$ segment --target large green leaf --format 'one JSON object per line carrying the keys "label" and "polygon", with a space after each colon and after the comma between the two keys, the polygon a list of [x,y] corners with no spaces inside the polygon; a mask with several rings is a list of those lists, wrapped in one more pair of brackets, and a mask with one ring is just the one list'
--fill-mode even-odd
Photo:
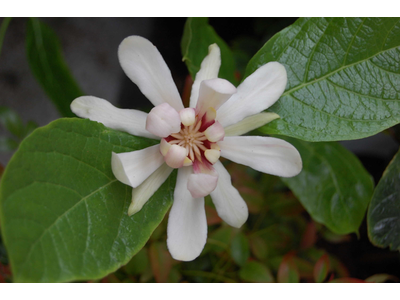
{"label": "large green leaf", "polygon": [[372,178],[359,161],[354,155],[339,144],[334,142],[328,143],[324,142],[316,143],[310,143],[290,138],[284,138],[298,149],[301,155],[303,162],[303,169],[300,174],[292,178],[281,178],[299,199],[314,220],[325,225],[334,232],[340,234],[345,234],[358,231],[364,216],[374,188],[373,182]]}
{"label": "large green leaf", "polygon": [[36,130],[22,142],[19,149],[9,163],[2,178],[0,189],[0,213],[2,234],[9,254],[15,282],[57,282],[101,278],[125,264],[143,247],[153,231],[162,220],[171,204],[175,178],[171,176],[140,211],[132,217],[128,217],[127,212],[131,199],[132,188],[117,181],[111,170],[111,152],[126,152],[144,148],[156,143],[156,141],[132,136],[125,133],[106,128],[100,123],[78,119],[60,119]]}
{"label": "large green leaf", "polygon": [[227,44],[222,40],[208,23],[208,18],[188,18],[185,25],[181,45],[181,49],[183,58],[193,79],[199,70],[202,61],[208,53],[208,46],[216,42],[221,51],[221,67],[219,73],[219,77],[229,80],[231,83],[236,84],[237,80],[235,77],[235,63],[233,55]]}
{"label": "large green leaf", "polygon": [[265,44],[249,63],[246,72],[247,76],[266,63],[272,61],[278,61],[284,65],[288,74],[288,85],[280,100],[268,110],[280,114],[281,118],[262,128],[263,133],[286,135],[309,141],[327,141],[357,139],[373,135],[400,122],[400,18],[301,18],[291,26],[278,33]]}
{"label": "large green leaf", "polygon": [[400,150],[394,158],[385,171],[376,188],[371,201],[368,211],[368,234],[371,241],[374,244],[381,247],[390,247],[391,250],[400,250]]}
{"label": "large green leaf", "polygon": [[71,112],[70,107],[71,102],[76,98],[83,95],[81,90],[71,74],[64,60],[60,43],[55,33],[47,25],[35,18],[28,19],[26,38],[26,47],[29,64],[32,71],[39,83],[56,106],[62,116],[69,117],[76,116]]}

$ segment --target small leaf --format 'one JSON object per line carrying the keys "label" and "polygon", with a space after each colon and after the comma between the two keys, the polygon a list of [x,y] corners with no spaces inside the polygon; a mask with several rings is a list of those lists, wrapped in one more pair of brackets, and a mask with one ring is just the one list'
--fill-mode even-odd
{"label": "small leaf", "polygon": [[250,256],[250,252],[249,245],[248,241],[246,237],[243,233],[238,233],[233,239],[231,245],[231,255],[236,264],[240,265],[238,266],[243,266],[246,262],[247,260]]}
{"label": "small leaf", "polygon": [[298,271],[293,259],[294,254],[292,253],[287,253],[283,258],[278,270],[278,282],[281,283],[298,283],[300,279]]}
{"label": "small leaf", "polygon": [[203,251],[201,255],[203,255],[209,252],[220,253],[229,249],[230,242],[232,238],[232,233],[233,231],[232,227],[222,227],[210,233],[208,237],[207,242]]}
{"label": "small leaf", "polygon": [[369,207],[367,221],[369,238],[374,245],[381,247],[390,247],[391,250],[400,250],[400,169],[400,151],[399,151],[388,166],[378,184],[375,190]]}
{"label": "small leaf", "polygon": [[268,110],[278,114],[280,118],[263,127],[262,131],[267,134],[277,134],[290,136],[309,141],[331,141],[355,139],[371,136],[400,122],[400,94],[398,88],[400,84],[400,18],[300,18],[295,23],[276,34],[259,50],[249,63],[246,70],[246,77],[261,66],[272,61],[278,61],[285,66],[288,76],[288,84],[281,98]]}
{"label": "small leaf", "polygon": [[310,143],[290,138],[284,138],[289,142],[300,152],[303,163],[303,168],[300,174],[292,178],[281,178],[299,199],[300,201],[314,220],[325,225],[334,232],[340,234],[345,234],[358,231],[364,216],[373,191],[373,182],[372,178],[359,161],[356,156],[337,143]]}
{"label": "small leaf", "polygon": [[386,274],[376,274],[367,278],[365,281],[369,283],[383,283],[388,281],[389,280],[396,282],[400,281],[399,280],[398,278],[392,275]]}
{"label": "small leaf", "polygon": [[164,283],[168,282],[169,275],[172,267],[173,260],[166,246],[165,242],[156,242],[152,243],[149,249],[149,254],[151,267],[155,278],[157,283]]}
{"label": "small leaf", "polygon": [[56,35],[53,30],[42,22],[35,18],[30,18],[27,23],[26,46],[27,56],[31,70],[42,87],[59,111],[62,116],[67,117],[73,117],[75,116],[70,109],[71,102],[76,98],[83,95],[82,91],[72,76],[64,60],[60,43]]}
{"label": "small leaf", "polygon": [[219,73],[219,77],[229,80],[231,83],[236,84],[237,80],[234,75],[235,71],[235,63],[232,52],[226,43],[222,40],[208,23],[208,18],[188,18],[185,25],[181,45],[181,50],[183,58],[193,79],[195,79],[195,77],[200,68],[201,63],[208,53],[208,46],[216,42],[221,51],[221,67]]}
{"label": "small leaf", "polygon": [[24,140],[10,161],[1,179],[0,192],[0,217],[2,234],[9,256],[15,282],[60,282],[101,278],[125,265],[144,245],[166,214],[172,203],[175,175],[171,176],[151,198],[140,211],[131,217],[126,214],[131,201],[132,188],[116,180],[111,169],[111,152],[122,153],[141,149],[158,143],[153,140],[137,137],[107,128],[100,123],[75,118],[57,120],[44,127],[37,129]]}
{"label": "small leaf", "polygon": [[258,262],[254,261],[249,261],[241,268],[239,272],[239,276],[242,280],[247,282],[262,283],[273,283],[274,279],[272,274],[270,270],[264,265]]}
{"label": "small leaf", "polygon": [[329,258],[327,254],[324,254],[316,263],[314,267],[314,270],[313,275],[314,273],[314,279],[316,283],[322,283],[326,278],[330,269],[330,265]]}
{"label": "small leaf", "polygon": [[266,259],[268,255],[268,246],[265,240],[262,238],[258,236],[253,236],[255,237],[251,237],[250,242],[250,247],[254,255],[257,259],[262,260]]}

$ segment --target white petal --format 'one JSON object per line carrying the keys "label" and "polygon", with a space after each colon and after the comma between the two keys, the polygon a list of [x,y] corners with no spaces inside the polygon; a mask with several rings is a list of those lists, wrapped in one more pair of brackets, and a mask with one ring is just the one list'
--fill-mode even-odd
{"label": "white petal", "polygon": [[150,198],[159,188],[165,181],[169,176],[173,170],[172,168],[165,164],[164,164],[154,172],[141,184],[136,188],[133,189],[132,194],[132,200],[130,205],[128,209],[128,215],[131,216],[137,212],[141,210],[144,205]]}
{"label": "white petal", "polygon": [[222,126],[217,120],[213,125],[209,126],[204,132],[204,134],[210,142],[216,142],[221,140],[224,138],[225,134],[224,128]]}
{"label": "white petal", "polygon": [[218,181],[218,174],[216,175],[207,174],[203,173],[200,173],[196,174],[192,174],[190,175],[188,180],[187,187],[191,194],[193,198],[199,198],[204,197],[208,195],[216,188]]}
{"label": "white petal", "polygon": [[275,113],[271,113],[267,112],[265,113],[261,113],[250,116],[237,123],[224,128],[225,132],[225,136],[237,136],[241,135],[258,128],[280,117],[279,116],[279,115]]}
{"label": "white petal", "polygon": [[187,181],[189,176],[192,172],[192,167],[183,167],[178,170],[178,174],[176,184],[174,195],[174,201],[169,216],[167,234],[168,235],[167,244],[169,251],[174,259],[184,261],[191,261],[198,257],[202,251],[206,242],[207,236],[207,224],[204,203],[204,198],[195,199],[191,197],[190,193],[187,188]]}
{"label": "white petal", "polygon": [[182,125],[189,126],[193,124],[195,124],[194,123],[196,119],[196,113],[194,108],[186,108],[182,110],[179,113]]}
{"label": "white petal", "polygon": [[211,107],[216,110],[232,96],[236,91],[236,87],[226,80],[224,79],[216,78],[202,81],[200,85],[199,98],[196,107],[196,111],[200,117]]}
{"label": "white petal", "polygon": [[260,112],[272,106],[281,96],[285,89],[287,81],[287,74],[284,66],[277,62],[270,62],[258,69],[241,83],[237,89],[237,92],[226,102],[221,106],[217,113],[217,120],[219,120],[224,127],[237,123],[246,117]]}
{"label": "white petal", "polygon": [[99,122],[108,127],[117,130],[123,131],[133,135],[156,139],[160,138],[152,134],[145,129],[147,115],[148,114],[138,110],[128,109],[121,109],[117,108],[107,101],[93,96],[83,96],[74,100],[71,104],[71,109],[77,116]]}
{"label": "white petal", "polygon": [[183,166],[185,159],[187,155],[187,150],[183,147],[182,147],[175,144],[170,146],[167,153],[164,158],[166,163],[172,168],[179,168]]}
{"label": "white petal", "polygon": [[156,106],[162,103],[167,102],[178,111],[184,108],[180,96],[173,80],[169,69],[161,55],[157,49],[151,42],[144,38],[139,36],[131,36],[124,39],[120,45],[118,51],[118,55],[120,63],[127,76],[136,84],[144,95]]}
{"label": "white petal", "polygon": [[249,136],[240,136],[236,137],[225,137],[224,141],[217,142],[221,149],[221,156],[240,164],[246,165],[254,169],[264,173],[285,177],[292,177],[300,173],[302,166],[302,161],[299,153],[295,147],[283,140],[271,137]]}
{"label": "white petal", "polygon": [[160,152],[160,145],[156,145],[140,150],[124,153],[115,154],[113,151],[112,156],[112,163],[111,161],[112,170],[116,178],[123,183],[131,186],[135,188],[138,186],[146,179],[157,169],[164,163],[164,158]]}
{"label": "white petal", "polygon": [[211,193],[211,197],[215,206],[219,216],[227,223],[231,226],[239,228],[245,223],[248,217],[248,210],[247,206],[245,202],[235,187],[232,186],[231,181],[231,176],[219,160],[214,166],[219,175],[218,184],[215,190]]}
{"label": "white petal", "polygon": [[147,117],[146,124],[146,130],[157,136],[165,138],[169,136],[172,133],[178,133],[181,129],[181,123],[179,113],[172,107],[167,103],[162,103],[151,110]]}
{"label": "white petal", "polygon": [[190,101],[190,107],[194,108],[197,104],[199,93],[200,83],[204,80],[216,78],[218,77],[219,70],[221,63],[221,59],[220,50],[217,44],[211,44],[208,49],[208,55],[204,59],[201,64],[200,70],[196,75],[196,77],[192,86]]}

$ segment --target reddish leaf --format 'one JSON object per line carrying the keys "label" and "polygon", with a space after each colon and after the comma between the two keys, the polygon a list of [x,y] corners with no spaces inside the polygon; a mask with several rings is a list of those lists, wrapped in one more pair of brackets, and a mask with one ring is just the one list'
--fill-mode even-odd
{"label": "reddish leaf", "polygon": [[193,83],[193,80],[191,76],[189,75],[187,75],[185,81],[183,90],[182,95],[182,99],[184,106],[185,107],[189,107],[190,96]]}
{"label": "reddish leaf", "polygon": [[168,281],[169,274],[171,270],[172,266],[173,260],[166,247],[165,243],[160,242],[152,243],[149,249],[149,255],[151,267],[155,278],[156,282],[160,283],[164,283]]}
{"label": "reddish leaf", "polygon": [[278,273],[278,277],[277,278],[279,283],[298,283],[300,279],[299,277],[299,273],[293,259],[294,255],[294,252],[290,252],[284,256],[282,261],[279,267]]}
{"label": "reddish leaf", "polygon": [[313,273],[315,282],[320,283],[322,283],[326,278],[330,269],[330,263],[329,258],[327,254],[325,254],[321,256],[321,257],[316,263],[314,267],[314,271]]}
{"label": "reddish leaf", "polygon": [[305,231],[302,238],[300,246],[301,249],[306,249],[312,247],[315,243],[317,239],[317,232],[315,224],[312,220],[311,222],[308,223]]}

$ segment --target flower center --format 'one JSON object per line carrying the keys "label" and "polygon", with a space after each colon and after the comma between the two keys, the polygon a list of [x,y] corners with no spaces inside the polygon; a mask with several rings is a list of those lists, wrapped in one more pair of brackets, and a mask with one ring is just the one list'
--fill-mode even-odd
{"label": "flower center", "polygon": [[160,142],[161,152],[164,156],[166,163],[172,167],[182,166],[180,162],[183,160],[183,166],[203,164],[212,165],[216,163],[220,156],[220,148],[216,143],[224,138],[224,130],[219,122],[215,121],[216,114],[214,109],[212,109],[200,116],[193,111],[191,113],[192,115],[189,119],[184,117],[188,115],[181,115],[181,130],[177,133],[172,133]]}
{"label": "flower center", "polygon": [[[186,149],[187,156],[192,162],[198,159],[201,163],[202,159],[202,155],[204,158],[204,152],[208,150],[210,146],[208,142],[207,144],[208,139],[205,135],[204,130],[202,133],[200,130],[202,122],[196,119],[195,123],[189,126],[181,125],[182,129],[179,133],[172,134],[170,135],[171,139],[168,142],[171,144],[176,144]],[[204,146],[207,145],[208,147]]]}

